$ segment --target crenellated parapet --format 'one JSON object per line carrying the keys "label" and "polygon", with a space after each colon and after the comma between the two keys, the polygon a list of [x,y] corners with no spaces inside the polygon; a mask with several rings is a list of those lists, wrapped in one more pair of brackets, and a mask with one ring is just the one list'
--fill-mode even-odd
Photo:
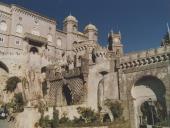
{"label": "crenellated parapet", "polygon": [[137,67],[141,67],[147,65],[159,63],[165,62],[170,60],[170,47],[159,47],[161,48],[147,50],[145,51],[135,53],[131,53],[124,56],[120,59],[120,69],[128,69]]}
{"label": "crenellated parapet", "polygon": [[15,5],[13,4],[11,9],[12,13],[13,11],[19,13],[21,13],[27,16],[34,17],[32,18],[37,18],[41,20],[52,24],[56,24],[56,21],[52,19],[48,18],[50,17],[43,16],[36,12],[34,12],[25,8],[21,7],[17,5]]}
{"label": "crenellated parapet", "polygon": [[11,19],[11,14],[6,12],[2,12],[0,9],[0,18],[7,19]]}
{"label": "crenellated parapet", "polygon": [[73,44],[73,51],[76,53],[83,51],[90,50],[88,51],[92,51],[95,47],[96,49],[97,43],[93,41],[83,41],[76,44]]}
{"label": "crenellated parapet", "polygon": [[104,60],[108,59],[108,60],[114,57],[115,56],[114,52],[107,51],[109,50],[103,47],[98,47],[100,48],[95,49],[94,54],[96,58],[96,60],[99,60],[99,62],[102,58]]}

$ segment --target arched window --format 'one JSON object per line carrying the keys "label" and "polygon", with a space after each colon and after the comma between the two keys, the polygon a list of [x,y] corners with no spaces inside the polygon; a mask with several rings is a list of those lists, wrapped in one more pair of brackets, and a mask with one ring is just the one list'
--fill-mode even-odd
{"label": "arched window", "polygon": [[47,39],[49,42],[53,42],[52,35],[50,34],[47,35]]}
{"label": "arched window", "polygon": [[2,31],[6,31],[7,29],[7,25],[6,21],[1,21],[0,24],[0,30]]}
{"label": "arched window", "polygon": [[31,47],[30,50],[30,54],[32,51],[33,54],[38,53],[38,49],[35,47]]}
{"label": "arched window", "polygon": [[73,27],[73,32],[77,32],[77,26],[75,24]]}
{"label": "arched window", "polygon": [[62,42],[61,38],[58,38],[57,41],[57,46],[60,47],[61,47],[62,43]]}
{"label": "arched window", "polygon": [[16,32],[21,34],[23,31],[23,26],[20,24],[19,23],[16,27]]}

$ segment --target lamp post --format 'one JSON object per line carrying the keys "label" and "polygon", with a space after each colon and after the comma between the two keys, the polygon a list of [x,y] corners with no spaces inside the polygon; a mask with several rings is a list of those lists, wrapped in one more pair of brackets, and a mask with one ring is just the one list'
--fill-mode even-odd
{"label": "lamp post", "polygon": [[154,121],[153,108],[152,110],[153,106],[153,102],[151,98],[149,98],[148,102],[151,112],[152,121],[152,125],[154,125]]}

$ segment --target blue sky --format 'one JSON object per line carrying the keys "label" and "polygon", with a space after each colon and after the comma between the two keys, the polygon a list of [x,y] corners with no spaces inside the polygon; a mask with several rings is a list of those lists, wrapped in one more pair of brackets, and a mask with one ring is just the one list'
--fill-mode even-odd
{"label": "blue sky", "polygon": [[170,25],[170,0],[0,0],[2,2],[13,4],[17,4],[29,9],[36,11],[40,13],[56,19],[58,23],[58,27],[61,27],[63,19],[71,12],[72,15],[76,16],[79,22],[79,31],[83,31],[84,27],[89,23],[95,24],[99,31],[99,42],[103,45],[107,46],[107,36],[108,32],[112,29],[116,32],[120,30],[122,34],[122,41],[124,45],[125,52],[129,52],[134,51],[147,49],[155,47],[159,47],[161,39],[167,30],[166,25],[168,21]]}

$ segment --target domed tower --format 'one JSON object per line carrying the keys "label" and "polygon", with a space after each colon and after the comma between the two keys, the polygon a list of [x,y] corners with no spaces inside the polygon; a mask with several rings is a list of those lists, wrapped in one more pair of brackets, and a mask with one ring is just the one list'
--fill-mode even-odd
{"label": "domed tower", "polygon": [[78,21],[75,17],[70,14],[69,16],[65,18],[64,23],[63,21],[64,25],[63,30],[66,32],[76,32],[78,28]]}
{"label": "domed tower", "polygon": [[121,42],[121,33],[120,32],[118,33],[113,33],[113,31],[111,31],[108,35],[108,40],[109,44],[108,49],[111,51],[115,52],[115,54],[119,56],[123,55],[123,46]]}
{"label": "domed tower", "polygon": [[89,24],[85,27],[84,32],[86,36],[87,36],[89,40],[94,41],[96,41],[97,43],[98,37],[97,35],[98,33],[97,34],[98,30],[95,25],[91,24]]}

